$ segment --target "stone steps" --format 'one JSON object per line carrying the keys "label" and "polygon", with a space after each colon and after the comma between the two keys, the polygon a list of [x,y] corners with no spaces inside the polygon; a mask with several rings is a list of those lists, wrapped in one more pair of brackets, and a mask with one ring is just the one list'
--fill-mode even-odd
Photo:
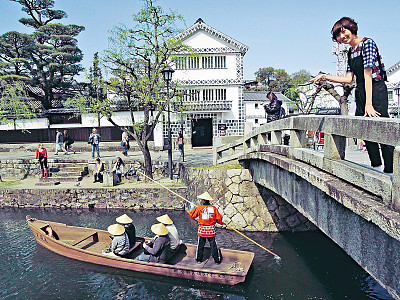
{"label": "stone steps", "polygon": [[46,178],[40,178],[40,182],[60,181],[61,182],[72,182],[81,181],[83,177],[88,174],[88,164],[80,161],[72,161],[61,159],[56,159],[50,168],[50,177]]}

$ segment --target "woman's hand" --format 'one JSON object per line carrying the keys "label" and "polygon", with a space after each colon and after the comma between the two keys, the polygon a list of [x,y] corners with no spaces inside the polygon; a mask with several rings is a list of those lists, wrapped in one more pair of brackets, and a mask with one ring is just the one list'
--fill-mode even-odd
{"label": "woman's hand", "polygon": [[318,75],[312,79],[310,80],[308,81],[310,82],[314,82],[312,83],[319,84],[321,81],[326,80],[327,80],[326,75],[327,74],[322,74]]}
{"label": "woman's hand", "polygon": [[366,105],[365,110],[364,118],[365,117],[380,117],[381,114],[374,109],[372,105]]}

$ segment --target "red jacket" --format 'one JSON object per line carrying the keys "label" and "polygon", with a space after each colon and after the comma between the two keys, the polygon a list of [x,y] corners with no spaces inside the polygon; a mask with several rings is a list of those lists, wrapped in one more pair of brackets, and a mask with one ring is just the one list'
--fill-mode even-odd
{"label": "red jacket", "polygon": [[[42,154],[44,158],[47,158],[47,150],[44,148],[42,148]],[[39,147],[36,151],[36,157],[38,160],[39,156],[39,152],[40,154]]]}
{"label": "red jacket", "polygon": [[197,217],[199,217],[198,222],[199,225],[207,225],[205,226],[213,225],[216,223],[218,223],[222,225],[224,224],[222,221],[222,216],[214,205],[203,205],[191,210],[190,213],[190,217],[193,219]]}

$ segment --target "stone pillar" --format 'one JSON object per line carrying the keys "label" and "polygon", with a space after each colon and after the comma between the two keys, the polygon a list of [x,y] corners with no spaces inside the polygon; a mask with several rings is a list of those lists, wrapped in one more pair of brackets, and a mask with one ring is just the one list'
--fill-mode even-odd
{"label": "stone pillar", "polygon": [[336,159],[340,160],[345,158],[346,141],[346,137],[337,135],[325,134],[324,137],[324,157],[327,158],[332,159]]}
{"label": "stone pillar", "polygon": [[392,190],[392,208],[397,211],[400,212],[400,146],[396,146],[394,151],[393,166]]}

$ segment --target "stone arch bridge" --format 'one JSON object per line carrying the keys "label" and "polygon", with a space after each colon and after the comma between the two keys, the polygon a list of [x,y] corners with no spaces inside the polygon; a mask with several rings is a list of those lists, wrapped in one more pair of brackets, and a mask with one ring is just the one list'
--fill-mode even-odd
{"label": "stone arch bridge", "polygon": [[[238,159],[243,166],[250,171],[253,181],[279,195],[289,203],[337,244],[384,287],[396,299],[400,299],[400,133],[400,121],[386,118],[369,118],[345,116],[296,116],[266,124],[248,133],[243,137],[224,145],[214,146],[214,165]],[[346,154],[353,139],[372,141],[395,146],[394,161],[394,173],[390,175],[376,171],[365,165],[346,159]],[[324,132],[325,142],[322,152],[310,148],[307,134],[311,131]],[[290,145],[282,145],[283,134],[290,134]]]}

